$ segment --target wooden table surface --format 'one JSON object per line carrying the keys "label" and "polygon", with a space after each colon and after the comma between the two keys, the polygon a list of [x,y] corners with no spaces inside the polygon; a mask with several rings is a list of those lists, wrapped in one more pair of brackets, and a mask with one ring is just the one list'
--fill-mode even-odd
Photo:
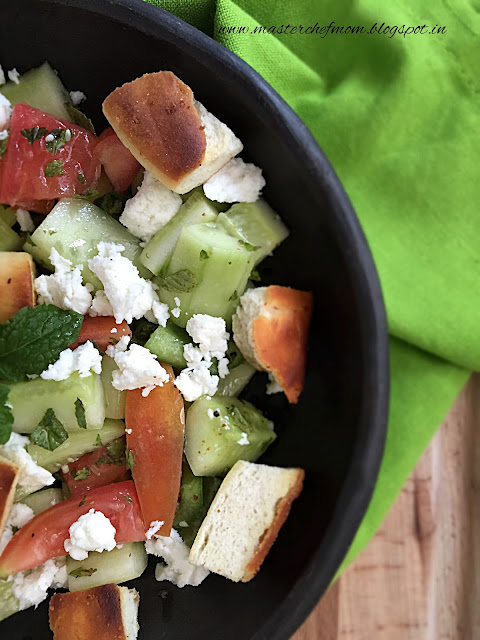
{"label": "wooden table surface", "polygon": [[480,640],[480,374],[475,374],[462,391],[434,439],[414,470],[378,533],[365,550],[327,593],[301,629],[293,636],[293,640]]}

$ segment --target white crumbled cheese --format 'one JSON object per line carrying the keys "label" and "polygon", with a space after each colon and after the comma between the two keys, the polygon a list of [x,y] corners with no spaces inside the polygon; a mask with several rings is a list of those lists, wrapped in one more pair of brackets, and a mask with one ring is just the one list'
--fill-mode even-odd
{"label": "white crumbled cheese", "polygon": [[130,428],[126,428],[125,431],[129,436],[131,434],[133,430]]}
{"label": "white crumbled cheese", "polygon": [[36,607],[47,598],[47,592],[49,588],[65,588],[67,585],[67,577],[65,561],[64,557],[48,560],[45,564],[28,571],[22,572],[17,574],[13,577],[12,588],[12,592],[19,602],[19,610],[23,610],[32,606]]}
{"label": "white crumbled cheese", "polygon": [[218,361],[218,369],[219,377],[223,379],[224,378],[229,374],[229,362],[228,358],[224,357],[225,358],[220,358]]}
{"label": "white crumbled cheese", "polygon": [[14,535],[14,530],[19,529],[29,522],[34,517],[34,513],[32,509],[23,503],[14,503],[5,525],[3,532],[0,537],[0,556],[3,552],[3,551]]}
{"label": "white crumbled cheese", "polygon": [[5,139],[8,138],[9,133],[7,129],[3,129],[5,130],[0,130],[0,141]]}
{"label": "white crumbled cheese", "polygon": [[20,75],[16,68],[10,69],[7,73],[9,80],[10,80],[16,84],[20,84]]}
{"label": "white crumbled cheese", "polygon": [[5,83],[6,81],[5,74],[1,65],[0,66],[0,85],[6,84]]}
{"label": "white crumbled cheese", "polygon": [[172,309],[171,310],[170,312],[173,317],[177,318],[179,317],[181,312],[180,305],[180,300],[178,297],[174,297],[174,300],[176,307]]}
{"label": "white crumbled cheese", "polygon": [[188,321],[186,325],[186,329],[188,333],[192,338],[194,342],[198,344],[201,352],[204,353],[209,352],[211,357],[220,358],[224,357],[228,347],[229,334],[226,330],[225,320],[220,317],[216,317],[205,314],[194,314]]}
{"label": "white crumbled cheese", "polygon": [[269,381],[266,386],[266,395],[270,395],[278,393],[283,392],[283,390],[279,383],[277,382],[272,373],[269,373]]}
{"label": "white crumbled cheese", "polygon": [[185,521],[183,520],[179,522],[179,526],[183,528],[185,528],[189,526],[189,524]]}
{"label": "white crumbled cheese", "polygon": [[158,323],[165,327],[169,314],[167,305],[160,302],[153,283],[140,277],[138,270],[129,259],[121,255],[125,249],[123,245],[104,242],[99,242],[98,247],[98,255],[88,261],[88,265],[92,271],[100,280],[104,287],[104,293],[110,304],[117,323],[121,323],[124,319],[129,323],[146,315],[150,311]]}
{"label": "white crumbled cheese", "polygon": [[243,432],[242,433],[241,438],[236,442],[240,445],[249,445],[250,443],[248,439],[247,433]]}
{"label": "white crumbled cheese", "polygon": [[260,168],[251,163],[245,163],[241,158],[233,158],[208,180],[204,183],[203,188],[205,194],[210,200],[229,203],[238,202],[255,202],[259,198],[266,183]]}
{"label": "white crumbled cheese", "polygon": [[[167,322],[170,315],[168,305],[164,303],[154,300],[151,310],[147,311],[145,314],[145,318],[151,322],[156,323],[165,328]],[[154,288],[155,290],[155,285],[152,285]]]}
{"label": "white crumbled cheese", "polygon": [[79,346],[75,350],[67,349],[61,352],[58,360],[54,363],[49,365],[47,369],[40,374],[40,377],[45,380],[53,380],[58,381],[65,380],[74,372],[79,372],[80,377],[87,377],[94,373],[101,374],[102,357],[91,341],[87,342]]}
{"label": "white crumbled cheese", "polygon": [[144,241],[148,241],[175,215],[182,204],[182,200],[180,196],[169,189],[150,173],[145,170],[143,181],[135,196],[128,200],[119,221],[134,235]]}
{"label": "white crumbled cheese", "polygon": [[27,452],[25,448],[29,443],[29,439],[14,432],[13,432],[5,445],[0,445],[0,459],[6,459],[18,467],[20,473],[18,484],[23,487],[29,487],[32,492],[54,483],[54,477],[50,472],[36,464],[31,455]]}
{"label": "white crumbled cheese", "polygon": [[113,387],[119,390],[125,390],[143,388],[142,395],[146,397],[155,386],[160,386],[169,381],[169,375],[156,358],[149,350],[136,344],[131,345],[127,351],[130,340],[130,336],[123,336],[116,345],[111,345],[107,347],[107,355],[114,359],[118,369],[112,372],[112,383]]}
{"label": "white crumbled cheese", "polygon": [[215,415],[214,417],[214,412],[210,407],[207,411],[207,415],[209,418],[210,419],[214,419]]}
{"label": "white crumbled cheese", "polygon": [[151,540],[164,524],[164,521],[160,521],[156,520],[150,523],[150,528],[146,531],[145,535],[147,540]]}
{"label": "white crumbled cheese", "polygon": [[94,551],[101,552],[105,550],[110,551],[115,548],[116,544],[115,538],[116,530],[108,518],[100,511],[96,511],[92,508],[85,514],[79,517],[69,528],[69,537],[64,543],[65,550],[74,560],[83,560],[87,558],[89,551]]}
{"label": "white crumbled cheese", "polygon": [[18,224],[20,225],[21,231],[28,232],[32,233],[35,229],[35,226],[31,217],[30,213],[26,210],[21,208],[17,208],[15,212]]}
{"label": "white crumbled cheese", "polygon": [[195,363],[194,366],[189,366],[181,371],[174,381],[175,385],[183,395],[186,401],[192,402],[203,395],[214,395],[218,387],[219,377],[210,373],[209,368],[211,364],[206,361],[202,361],[199,363]]}
{"label": "white crumbled cheese", "polygon": [[74,240],[69,246],[71,248],[77,248],[83,246],[85,243],[86,245],[86,240],[82,239],[76,239],[78,240]]}
{"label": "white crumbled cheese", "polygon": [[92,304],[89,310],[88,309],[88,314],[93,317],[100,316],[113,316],[113,308],[105,294],[106,293],[102,290],[97,291],[93,299]]}
{"label": "white crumbled cheese", "polygon": [[70,91],[70,97],[74,106],[78,106],[81,102],[86,100],[86,96],[85,93],[79,90],[75,90],[77,91]]}
{"label": "white crumbled cheese", "polygon": [[114,334],[118,332],[117,328],[115,327],[113,327],[110,331],[110,333]]}
{"label": "white crumbled cheese", "polygon": [[6,129],[11,117],[12,110],[10,101],[2,94],[0,93],[0,130]]}
{"label": "white crumbled cheese", "polygon": [[198,567],[189,563],[189,550],[176,530],[172,529],[170,537],[158,537],[145,543],[147,553],[163,558],[167,566],[157,563],[155,575],[157,581],[167,580],[181,588],[187,585],[198,586],[209,575],[209,571],[202,567]]}
{"label": "white crumbled cheese", "polygon": [[92,302],[91,292],[93,288],[90,284],[83,285],[81,271],[84,265],[78,265],[72,269],[72,263],[60,255],[55,248],[51,248],[50,260],[55,269],[55,273],[48,276],[42,275],[35,279],[34,284],[35,289],[38,295],[38,303],[52,304],[65,310],[73,310],[82,314],[86,314]]}

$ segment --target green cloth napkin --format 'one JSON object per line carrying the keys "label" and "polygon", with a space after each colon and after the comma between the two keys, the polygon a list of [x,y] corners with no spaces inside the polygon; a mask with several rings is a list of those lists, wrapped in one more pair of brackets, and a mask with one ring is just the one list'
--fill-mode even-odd
{"label": "green cloth napkin", "polygon": [[[329,158],[344,185],[366,233],[382,282],[390,328],[391,384],[390,416],[385,454],[375,492],[363,522],[343,564],[343,570],[371,539],[472,369],[480,369],[480,180],[478,174],[480,166],[480,6],[477,0],[440,1],[420,4],[417,0],[334,0],[285,2],[277,0],[149,0],[205,31],[248,62],[276,89],[306,123]],[[326,25],[364,26],[367,32],[372,25],[446,27],[445,33],[429,34],[326,34],[251,34],[255,26]],[[250,33],[221,33],[221,27],[250,26]]]}

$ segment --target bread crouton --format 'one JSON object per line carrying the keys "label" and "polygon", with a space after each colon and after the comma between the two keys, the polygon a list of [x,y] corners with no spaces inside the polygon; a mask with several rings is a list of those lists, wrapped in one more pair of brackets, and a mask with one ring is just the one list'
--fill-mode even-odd
{"label": "bread crouton", "polygon": [[35,275],[35,269],[33,260],[30,254],[23,252],[0,252],[0,322],[4,322],[10,318],[21,308],[25,306],[33,307],[35,303],[35,295],[33,283]]}

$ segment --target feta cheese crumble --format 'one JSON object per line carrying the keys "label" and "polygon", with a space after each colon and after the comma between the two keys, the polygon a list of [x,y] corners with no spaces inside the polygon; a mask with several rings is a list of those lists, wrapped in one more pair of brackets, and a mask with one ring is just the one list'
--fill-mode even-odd
{"label": "feta cheese crumble", "polygon": [[145,543],[147,553],[163,558],[167,566],[159,563],[156,567],[155,576],[157,581],[167,580],[181,588],[187,585],[196,586],[202,583],[209,573],[205,568],[192,565],[189,561],[189,550],[176,530],[172,529],[170,537],[158,537]]}
{"label": "feta cheese crumble", "polygon": [[0,85],[6,84],[5,83],[6,81],[5,74],[1,65],[0,66]]}
{"label": "feta cheese crumble", "polygon": [[92,304],[89,310],[88,309],[88,314],[93,317],[100,316],[113,316],[113,309],[104,291],[100,290],[101,291],[97,291],[93,299]]}
{"label": "feta cheese crumble", "polygon": [[176,307],[172,309],[171,310],[170,312],[173,317],[177,318],[179,317],[181,312],[180,305],[180,300],[178,297],[174,297],[174,300]]}
{"label": "feta cheese crumble", "polygon": [[87,558],[89,551],[94,551],[101,552],[105,550],[110,551],[115,548],[116,544],[115,538],[116,530],[108,518],[100,511],[96,511],[92,508],[85,514],[81,516],[70,526],[69,531],[70,536],[64,543],[64,549],[74,560],[83,560]]}
{"label": "feta cheese crumble", "polygon": [[186,325],[186,329],[188,333],[199,346],[200,351],[204,354],[209,353],[211,357],[220,358],[224,357],[228,347],[229,334],[226,330],[225,320],[220,317],[216,317],[205,314],[194,314],[188,321]]}
{"label": "feta cheese crumble", "polygon": [[78,240],[74,240],[69,246],[71,248],[77,248],[83,246],[85,243],[86,245],[86,240],[82,239],[76,239]]}
{"label": "feta cheese crumble", "polygon": [[26,210],[21,208],[17,208],[15,212],[18,224],[20,225],[21,231],[28,232],[32,233],[35,229],[35,226],[31,217],[30,213]]}
{"label": "feta cheese crumble", "polygon": [[182,200],[180,196],[169,189],[150,173],[145,170],[143,181],[135,196],[128,200],[119,221],[134,235],[144,241],[148,241],[175,215],[182,204]]}
{"label": "feta cheese crumble", "polygon": [[[159,325],[165,326],[169,316],[168,305],[161,303],[156,292],[156,285],[140,277],[138,270],[129,259],[121,255],[125,249],[123,245],[104,242],[100,242],[97,247],[98,255],[88,261],[88,266],[103,284],[105,296],[108,300],[117,323],[121,323],[124,319],[129,323],[146,315],[151,319],[152,315]],[[92,315],[99,314],[94,309]],[[102,296],[102,306],[105,301]]]}
{"label": "feta cheese crumble", "polygon": [[262,170],[258,167],[251,163],[245,163],[241,158],[233,158],[208,180],[204,183],[203,188],[205,194],[209,199],[214,201],[231,203],[236,202],[255,202],[260,196],[266,182],[262,175]]}
{"label": "feta cheese crumble", "polygon": [[19,529],[29,522],[34,517],[34,513],[32,509],[23,503],[15,503],[12,507],[11,511],[5,525],[3,532],[0,537],[0,554],[2,553],[14,535],[14,530]]}
{"label": "feta cheese crumble", "polygon": [[85,93],[79,90],[75,90],[77,91],[69,91],[70,97],[74,106],[77,106],[82,102],[86,100],[86,96]]}
{"label": "feta cheese crumble", "polygon": [[0,130],[6,129],[11,117],[12,110],[10,101],[2,94],[0,92]]}
{"label": "feta cheese crumble", "polygon": [[160,521],[156,520],[157,521],[152,521],[149,528],[146,532],[145,535],[147,540],[151,540],[164,524],[164,521]]}
{"label": "feta cheese crumble", "polygon": [[14,432],[13,431],[6,445],[0,445],[0,459],[6,459],[18,467],[20,476],[19,474],[18,486],[27,488],[32,492],[54,483],[54,477],[50,472],[36,464],[31,455],[27,452],[25,448],[29,443],[29,439]]}
{"label": "feta cheese crumble", "polygon": [[155,386],[160,386],[169,381],[169,375],[156,358],[149,350],[136,344],[132,344],[128,350],[127,349],[130,342],[130,336],[123,336],[116,345],[111,345],[107,347],[107,355],[114,359],[118,369],[112,372],[112,386],[118,390],[127,390],[136,389],[144,387],[141,395],[146,396],[153,390]]}
{"label": "feta cheese crumble", "polygon": [[283,390],[279,383],[277,382],[272,373],[269,372],[269,381],[266,386],[266,395],[270,395],[278,393],[283,392]]}
{"label": "feta cheese crumble", "polygon": [[38,295],[38,303],[52,304],[62,309],[66,310],[70,309],[82,314],[86,314],[92,302],[91,292],[93,288],[91,284],[83,285],[81,271],[84,265],[78,265],[72,269],[72,263],[68,260],[62,257],[55,248],[51,248],[50,260],[55,269],[55,273],[51,275],[42,275],[35,279],[34,284],[34,288]]}
{"label": "feta cheese crumble", "polygon": [[20,84],[20,74],[15,68],[11,69],[7,73],[9,80],[10,80],[16,84]]}
{"label": "feta cheese crumble", "polygon": [[240,445],[249,445],[250,443],[248,439],[247,433],[243,432],[242,431],[241,438],[236,442]]}
{"label": "feta cheese crumble", "polygon": [[89,377],[93,373],[101,374],[102,357],[91,341],[87,342],[79,346],[73,351],[68,348],[61,352],[58,360],[54,363],[49,365],[47,369],[40,374],[40,377],[45,380],[56,380],[54,381],[66,380],[73,372],[79,372],[80,377]]}
{"label": "feta cheese crumble", "polygon": [[49,560],[43,565],[37,567],[29,571],[22,572],[17,574],[13,577],[12,588],[12,592],[19,602],[19,610],[23,610],[32,606],[36,607],[47,598],[47,590],[50,588],[65,588],[67,585],[67,575],[66,571],[65,558],[63,557]]}

